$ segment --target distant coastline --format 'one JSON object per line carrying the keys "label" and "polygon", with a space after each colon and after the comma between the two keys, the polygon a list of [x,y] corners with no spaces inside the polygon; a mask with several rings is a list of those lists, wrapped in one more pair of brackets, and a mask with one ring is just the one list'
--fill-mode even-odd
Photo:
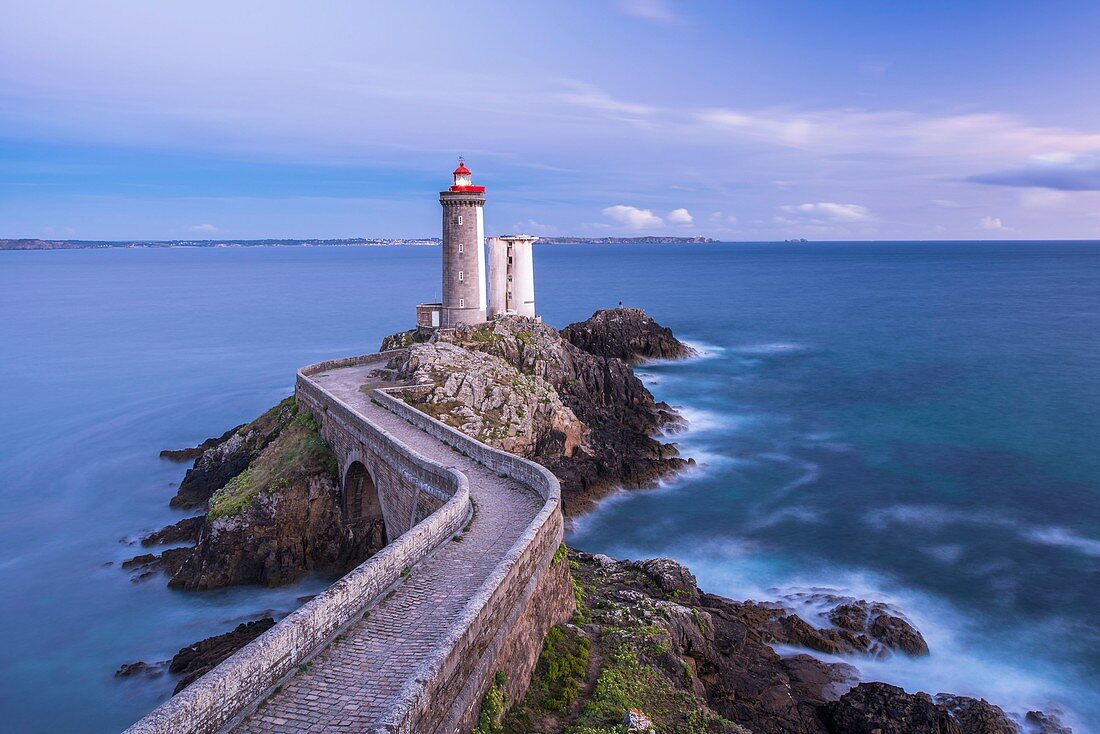
{"label": "distant coastline", "polygon": [[[49,240],[31,238],[27,239],[0,239],[0,250],[47,250],[76,249],[200,247],[207,248],[264,247],[338,247],[361,246],[437,246],[441,244],[440,238],[358,238],[336,239],[260,239],[148,240],[105,241],[91,240]],[[539,241],[544,244],[690,244],[713,243],[718,241],[702,236],[681,237],[643,236],[639,237],[542,237]]]}

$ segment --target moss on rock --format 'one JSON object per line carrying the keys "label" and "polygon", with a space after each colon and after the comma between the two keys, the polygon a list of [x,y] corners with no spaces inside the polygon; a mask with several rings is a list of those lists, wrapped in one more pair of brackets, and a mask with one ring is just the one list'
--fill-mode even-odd
{"label": "moss on rock", "polygon": [[312,416],[306,413],[297,413],[280,435],[246,469],[213,494],[211,498],[207,517],[209,521],[236,515],[251,505],[259,494],[275,492],[311,475],[325,470],[336,480],[337,462],[328,445],[320,435]]}

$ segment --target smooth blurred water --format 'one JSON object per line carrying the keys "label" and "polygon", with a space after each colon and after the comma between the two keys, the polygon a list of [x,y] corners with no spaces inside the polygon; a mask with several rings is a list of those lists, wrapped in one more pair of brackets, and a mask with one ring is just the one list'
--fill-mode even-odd
{"label": "smooth blurred water", "polygon": [[[934,654],[923,661],[857,662],[867,675],[918,689],[978,694],[1017,709],[1060,703],[1082,731],[1100,716],[1100,507],[1100,368],[1100,243],[839,243],[807,245],[537,246],[536,283],[539,313],[559,327],[622,300],[645,308],[683,337],[705,345],[705,359],[642,368],[657,397],[683,407],[694,428],[675,439],[701,466],[653,491],[620,494],[578,522],[569,540],[581,548],[632,557],[668,555],[690,564],[705,589],[737,598],[772,598],[793,589],[824,586],[896,602],[923,628]],[[119,541],[183,517],[166,506],[186,466],[159,460],[159,449],[189,445],[253,417],[292,390],[294,368],[314,360],[373,350],[383,335],[411,325],[414,303],[438,297],[438,248],[260,248],[26,252],[0,252],[0,375],[7,399],[0,425],[0,699],[0,728],[18,731],[118,731],[167,696],[174,681],[113,678],[122,661],[167,659],[181,646],[266,610],[285,612],[327,583],[319,577],[277,591],[252,588],[200,593],[168,591],[162,577],[134,584],[117,563],[143,549]]]}

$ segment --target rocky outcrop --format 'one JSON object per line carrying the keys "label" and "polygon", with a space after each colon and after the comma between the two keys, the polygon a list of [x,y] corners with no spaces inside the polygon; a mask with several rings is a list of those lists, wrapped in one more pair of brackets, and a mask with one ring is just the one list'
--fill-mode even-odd
{"label": "rocky outcrop", "polygon": [[147,547],[151,546],[185,542],[196,542],[204,521],[204,515],[194,517],[186,518],[156,531],[148,533],[141,538],[141,545]]}
{"label": "rocky outcrop", "polygon": [[[859,600],[842,602],[829,613],[829,619],[840,629],[855,633],[861,638],[866,638],[890,650],[896,650],[911,656],[923,656],[929,653],[927,644],[923,637],[909,622],[894,614],[883,604]],[[872,644],[868,644],[866,650],[872,653],[875,649]]]}
{"label": "rocky outcrop", "polygon": [[171,575],[169,586],[176,588],[207,589],[239,584],[282,585],[309,571],[339,574],[348,571],[384,545],[384,530],[380,523],[354,528],[345,525],[340,508],[335,459],[319,435],[311,417],[306,414],[296,414],[249,466],[212,494],[193,549],[188,549],[183,561]]}
{"label": "rocky outcrop", "polygon": [[418,328],[396,333],[383,338],[379,351],[384,352],[400,349],[404,349],[416,344],[429,342],[431,335],[431,330],[422,330]]}
{"label": "rocky outcrop", "polygon": [[238,431],[246,426],[243,424],[231,429],[219,437],[210,438],[205,440],[197,446],[181,449],[165,449],[160,452],[159,457],[173,461],[189,461],[197,458],[207,451],[227,441]]}
{"label": "rocky outcrop", "polygon": [[[197,458],[192,468],[188,470],[176,494],[170,501],[170,506],[181,508],[203,508],[214,493],[247,468],[249,464],[272,441],[295,415],[293,398],[288,398],[255,420],[229,432],[220,439],[210,439],[201,445],[207,446]],[[193,450],[182,450],[186,453]]]}
{"label": "rocky outcrop", "polygon": [[901,688],[883,683],[862,683],[851,690],[837,701],[823,706],[823,716],[828,732],[849,734],[962,734],[962,728],[951,716],[946,707],[936,705],[930,696],[924,693],[908,694]]}
{"label": "rocky outcrop", "polygon": [[944,694],[940,694],[933,698],[922,692],[910,694],[899,687],[883,683],[874,682],[860,684],[836,701],[822,707],[822,717],[830,734],[1018,734],[1020,728],[998,707],[980,699]]}
{"label": "rocky outcrop", "polygon": [[[880,603],[836,597],[834,606],[820,614],[820,628],[778,603],[739,602],[700,591],[690,571],[669,558],[632,562],[570,551],[571,566],[581,603],[572,624],[551,631],[526,698],[506,716],[504,732],[559,732],[620,731],[625,722],[649,721],[660,732],[752,732],[756,734],[1011,734],[1021,731],[1002,709],[983,700],[945,694],[909,693],[894,685],[858,682],[858,670],[851,665],[822,662],[807,654],[778,655],[771,645],[807,647],[852,655],[854,660],[878,654],[856,638],[869,635],[875,613],[902,618]],[[853,627],[856,611],[863,611],[861,631],[829,626],[832,615]],[[1050,719],[1035,711],[1035,723]]]}
{"label": "rocky outcrop", "polygon": [[[515,451],[549,468],[562,483],[564,509],[571,515],[587,509],[593,501],[614,487],[649,487],[662,477],[691,463],[678,455],[676,447],[652,438],[663,428],[681,419],[667,404],[658,403],[622,359],[588,353],[564,339],[556,330],[536,320],[510,315],[479,326],[438,333],[429,344],[410,346],[409,356],[396,359],[393,365],[400,375],[425,389],[414,401],[436,417],[464,427],[489,444]],[[599,334],[602,324],[592,324],[592,331]],[[519,393],[512,398],[505,394],[513,388]]]}
{"label": "rocky outcrop", "polygon": [[182,649],[173,657],[168,666],[169,672],[180,677],[173,693],[178,693],[201,676],[257,637],[275,624],[274,618],[268,617],[262,619],[240,624],[232,631],[205,639]]}
{"label": "rocky outcrop", "polygon": [[1070,728],[1063,725],[1057,716],[1039,711],[1028,711],[1025,717],[1025,721],[1028,734],[1073,734]]}
{"label": "rocky outcrop", "polygon": [[528,456],[557,452],[569,457],[578,451],[592,452],[587,443],[587,431],[570,408],[564,405],[553,387],[537,375],[525,374],[497,356],[440,341],[436,343],[414,345],[394,364],[400,374],[421,390],[406,393],[417,408],[485,443],[522,456]]}
{"label": "rocky outcrop", "polygon": [[573,345],[590,354],[607,358],[616,358],[631,364],[660,359],[684,359],[695,355],[695,351],[675,338],[671,329],[659,325],[642,310],[634,308],[618,308],[597,311],[586,321],[572,324],[562,329],[561,336]]}
{"label": "rocky outcrop", "polygon": [[1018,726],[998,707],[980,699],[941,693],[934,697],[936,704],[946,709],[962,731],[971,734],[1016,734],[1020,731]]}

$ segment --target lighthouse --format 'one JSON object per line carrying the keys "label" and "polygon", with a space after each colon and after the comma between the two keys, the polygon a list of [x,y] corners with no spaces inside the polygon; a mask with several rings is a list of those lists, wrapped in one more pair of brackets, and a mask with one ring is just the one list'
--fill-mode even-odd
{"label": "lighthouse", "polygon": [[440,192],[439,199],[443,210],[442,247],[442,302],[439,327],[447,328],[486,322],[486,300],[484,225],[483,215],[485,199],[485,186],[473,186],[471,172],[460,157],[458,166],[453,172],[453,184],[448,190]]}

